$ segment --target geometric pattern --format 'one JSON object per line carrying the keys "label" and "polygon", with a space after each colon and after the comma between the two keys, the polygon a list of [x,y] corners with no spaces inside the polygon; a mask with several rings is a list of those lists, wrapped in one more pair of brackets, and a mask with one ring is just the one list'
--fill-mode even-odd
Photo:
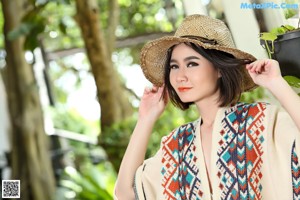
{"label": "geometric pattern", "polygon": [[198,121],[186,124],[173,131],[170,135],[167,136],[162,139],[162,166],[161,173],[163,177],[162,182],[164,198],[166,200],[175,200],[179,199],[184,200],[200,200],[203,196],[200,179],[197,176],[199,169],[196,165],[197,159],[195,141],[195,129]]}
{"label": "geometric pattern", "polygon": [[[263,163],[262,158],[264,152],[262,147],[266,145],[264,136],[265,132],[265,112],[267,104],[263,103],[257,103],[251,104],[240,103],[227,109],[221,123],[221,130],[216,130],[220,137],[218,142],[216,166],[217,168],[216,174],[218,178],[217,183],[220,190],[220,199],[224,200],[230,199],[235,200],[239,199],[244,200],[248,199],[253,200],[262,199],[262,180],[263,176],[261,171]],[[198,175],[200,169],[196,164],[201,158],[197,157],[195,142],[197,140],[195,131],[198,121],[186,124],[174,130],[170,135],[166,136],[162,139],[162,164],[161,173],[163,178],[161,183],[163,188],[164,199],[169,200],[175,200],[179,199],[186,200],[200,200],[206,198],[203,189],[202,183]],[[293,195],[293,200],[300,200],[300,164],[296,150],[296,142],[294,141],[291,151],[291,171]]]}
{"label": "geometric pattern", "polygon": [[292,177],[293,195],[293,200],[300,200],[300,168],[298,160],[298,157],[295,150],[295,140],[292,147],[291,158],[291,165]]}
{"label": "geometric pattern", "polygon": [[219,187],[221,190],[221,199],[239,199],[244,200],[249,199],[253,200],[262,198],[261,191],[262,193],[262,187],[261,183],[262,175],[261,171],[263,150],[262,145],[264,142],[264,138],[263,133],[265,129],[264,124],[265,115],[264,111],[266,108],[266,104],[262,103],[248,104],[240,103],[235,106],[228,109],[225,113],[225,117],[222,121],[222,130],[218,133],[222,136],[219,142],[219,147],[217,151],[218,159],[216,164],[218,169],[217,174],[219,181]]}

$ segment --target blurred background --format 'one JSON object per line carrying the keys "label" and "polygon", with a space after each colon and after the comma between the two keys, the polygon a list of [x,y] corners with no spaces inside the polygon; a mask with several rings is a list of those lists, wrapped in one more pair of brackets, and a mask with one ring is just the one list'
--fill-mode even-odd
{"label": "blurred background", "polygon": [[[241,3],[270,3],[270,1],[229,0],[23,0],[1,0],[0,9],[0,160],[0,172],[1,180],[16,179],[21,181],[21,200],[60,200],[75,199],[92,200],[101,199],[108,200],[113,199],[113,189],[120,163],[132,131],[135,125],[139,103],[144,87],[151,85],[144,77],[139,66],[139,54],[142,47],[147,41],[168,35],[172,35],[184,17],[195,13],[208,15],[223,20],[231,30],[236,46],[240,49],[248,52],[259,58],[267,57],[265,50],[260,44],[259,34],[282,24],[298,24],[299,9],[260,9],[242,8]],[[190,108],[187,112],[183,112],[169,105],[155,126],[146,156],[152,156],[158,149],[161,137],[182,123],[196,119],[198,115],[194,107]],[[270,94],[261,88],[242,94],[242,101],[250,102],[259,101],[276,102]],[[299,0],[285,2],[299,5]],[[281,4],[281,0],[275,0],[271,2]]]}

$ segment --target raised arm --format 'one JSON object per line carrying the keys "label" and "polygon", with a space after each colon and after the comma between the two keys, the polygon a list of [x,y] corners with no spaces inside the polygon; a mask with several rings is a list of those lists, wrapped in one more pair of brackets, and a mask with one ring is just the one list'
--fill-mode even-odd
{"label": "raised arm", "polygon": [[300,98],[288,84],[283,78],[280,71],[279,64],[277,61],[270,59],[262,59],[264,60],[259,60],[252,63],[246,66],[250,75],[255,83],[266,88],[274,95],[289,114],[293,120],[300,131]]}
{"label": "raised arm", "polygon": [[136,171],[139,166],[143,163],[147,147],[148,142],[155,122],[163,112],[166,104],[161,98],[163,88],[152,87],[152,89],[146,88],[140,103],[138,120],[135,128],[133,132],[122,161],[118,175],[118,177],[115,188],[115,194],[118,200],[126,200],[135,199],[133,187],[134,176]]}

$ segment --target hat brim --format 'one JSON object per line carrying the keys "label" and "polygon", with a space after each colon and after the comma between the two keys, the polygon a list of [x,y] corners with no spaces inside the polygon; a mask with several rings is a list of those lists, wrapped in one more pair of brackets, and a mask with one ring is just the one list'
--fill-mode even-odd
{"label": "hat brim", "polygon": [[[164,82],[164,67],[166,60],[167,54],[167,50],[174,45],[181,43],[190,42],[198,45],[206,49],[214,49],[228,53],[232,55],[238,59],[247,59],[255,62],[256,58],[250,54],[240,50],[233,48],[221,46],[217,44],[213,44],[201,42],[201,41],[189,38],[185,38],[173,36],[166,36],[159,39],[154,40],[148,43],[142,48],[141,53],[141,67],[146,78],[152,83],[157,86],[162,86]],[[243,91],[248,91],[258,86],[253,82],[253,81],[245,67],[241,67],[242,76],[243,84]]]}

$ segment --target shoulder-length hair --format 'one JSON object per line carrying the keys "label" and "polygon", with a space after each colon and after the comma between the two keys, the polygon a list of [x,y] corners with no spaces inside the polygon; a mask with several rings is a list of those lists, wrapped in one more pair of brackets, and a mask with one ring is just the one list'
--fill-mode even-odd
{"label": "shoulder-length hair", "polygon": [[[220,91],[220,96],[218,101],[220,107],[236,104],[240,97],[243,90],[242,79],[242,75],[241,68],[252,61],[245,59],[237,59],[232,55],[228,53],[221,51],[213,49],[205,49],[202,47],[193,43],[188,43],[184,43],[189,46],[212,63],[216,70],[218,70],[221,76],[218,80],[217,84]],[[173,50],[176,45],[174,45],[168,50],[165,64],[164,69],[164,81],[165,85],[163,93],[163,99],[166,101],[168,97],[172,103],[177,107],[183,110],[189,109],[187,108],[195,102],[188,102],[186,103],[182,102],[174,89],[171,85],[170,80],[170,61],[172,54]]]}

